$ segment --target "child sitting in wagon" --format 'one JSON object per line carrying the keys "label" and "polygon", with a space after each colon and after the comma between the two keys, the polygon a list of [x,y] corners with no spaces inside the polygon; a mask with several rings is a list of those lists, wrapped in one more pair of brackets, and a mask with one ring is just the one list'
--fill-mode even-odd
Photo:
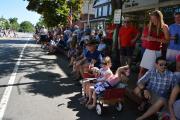
{"label": "child sitting in wagon", "polygon": [[[116,72],[114,76],[113,74],[106,79],[102,81],[97,82],[95,85],[90,87],[89,93],[88,97],[89,95],[89,99],[86,105],[89,108],[87,109],[92,109],[96,106],[97,96],[100,96],[104,94],[102,93],[104,93],[106,89],[110,89],[117,85],[119,83],[127,83],[129,74],[129,66],[127,65],[128,66],[119,67]],[[92,104],[89,103],[93,102],[92,103]]]}
{"label": "child sitting in wagon", "polygon": [[80,102],[82,103],[86,101],[86,98],[90,97],[89,96],[90,85],[91,86],[95,86],[93,85],[97,82],[104,81],[109,78],[109,77],[113,75],[112,71],[110,69],[112,63],[111,62],[111,58],[107,56],[108,57],[105,57],[102,63],[102,65],[100,69],[96,67],[91,68],[91,72],[93,73],[93,77],[95,78],[86,78],[83,80],[83,84],[82,84],[85,96],[83,101]]}

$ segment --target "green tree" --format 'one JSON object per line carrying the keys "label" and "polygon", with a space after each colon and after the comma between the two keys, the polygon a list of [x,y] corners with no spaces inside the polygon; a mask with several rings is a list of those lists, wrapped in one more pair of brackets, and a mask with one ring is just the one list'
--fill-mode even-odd
{"label": "green tree", "polygon": [[10,28],[10,24],[8,20],[2,17],[0,19],[0,28],[6,29]]}
{"label": "green tree", "polygon": [[56,26],[60,24],[67,24],[67,18],[70,12],[70,9],[72,9],[73,13],[73,20],[75,20],[79,19],[78,16],[80,13],[81,8],[82,4],[82,0],[50,0],[27,0],[29,3],[27,7],[28,10],[34,11],[42,15],[43,18],[45,23],[48,27],[52,27]]}
{"label": "green tree", "polygon": [[46,26],[45,22],[43,17],[42,17],[40,18],[39,19],[39,20],[36,24],[35,26],[38,27]]}
{"label": "green tree", "polygon": [[34,32],[34,27],[32,23],[28,21],[23,21],[20,25],[20,31],[25,32]]}
{"label": "green tree", "polygon": [[9,18],[10,26],[11,29],[18,31],[20,26],[18,22],[18,18]]}

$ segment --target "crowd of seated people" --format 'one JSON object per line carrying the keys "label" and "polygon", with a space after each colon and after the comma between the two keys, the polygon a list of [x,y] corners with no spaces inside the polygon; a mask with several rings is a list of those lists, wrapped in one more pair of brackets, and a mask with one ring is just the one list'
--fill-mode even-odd
{"label": "crowd of seated people", "polygon": [[[170,120],[180,120],[179,111],[180,110],[179,101],[180,66],[180,26],[179,28],[180,20],[180,13],[174,13],[175,23],[169,27],[164,23],[162,14],[159,10],[154,10],[150,15],[149,24],[145,26],[143,32],[137,34],[141,34],[142,48],[145,49],[141,61],[137,83],[137,86],[134,90],[135,95],[141,99],[142,101],[138,108],[141,111],[146,111],[136,120],[144,120],[157,113],[161,111],[161,108],[168,105],[169,115]],[[72,67],[72,73],[74,77],[74,80],[78,81],[84,78],[84,82],[82,82],[82,86],[84,91],[84,95],[80,99],[80,103],[84,104],[90,109],[94,108],[96,104],[96,97],[107,89],[111,88],[116,84],[120,82],[126,83],[129,78],[132,72],[128,73],[131,69],[131,65],[129,64],[121,67],[117,69],[115,74],[111,70],[111,66],[116,63],[111,62],[111,57],[112,51],[108,48],[112,48],[112,41],[107,43],[106,35],[102,29],[96,30],[91,30],[88,25],[86,29],[81,29],[76,25],[71,28],[67,27],[66,29],[57,29],[47,32],[48,42],[43,44],[50,53],[54,53],[60,48],[68,51],[67,55],[69,59],[69,67]],[[42,42],[44,39],[44,33],[42,32],[39,37],[35,37]],[[167,45],[167,54],[164,53],[163,45]],[[89,82],[87,78],[93,78],[97,80]],[[174,69],[167,69],[172,65],[176,65],[172,67]],[[149,103],[147,111],[145,109]],[[135,80],[137,78],[132,78]]]}

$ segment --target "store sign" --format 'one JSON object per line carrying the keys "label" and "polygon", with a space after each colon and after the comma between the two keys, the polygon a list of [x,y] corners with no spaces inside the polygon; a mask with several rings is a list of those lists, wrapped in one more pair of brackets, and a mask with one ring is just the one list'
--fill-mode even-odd
{"label": "store sign", "polygon": [[173,0],[159,0],[159,2],[162,2],[171,1]]}
{"label": "store sign", "polygon": [[122,12],[121,11],[123,10],[119,9],[116,9],[114,12],[114,24],[120,24],[121,22],[121,16]]}
{"label": "store sign", "polygon": [[124,9],[129,9],[135,7],[139,7],[151,5],[156,4],[158,4],[158,0],[128,0],[127,2],[126,0],[123,6]]}

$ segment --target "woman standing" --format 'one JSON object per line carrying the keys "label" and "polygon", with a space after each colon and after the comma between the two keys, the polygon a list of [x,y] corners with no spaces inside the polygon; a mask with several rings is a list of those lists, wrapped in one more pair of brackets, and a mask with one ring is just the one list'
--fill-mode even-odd
{"label": "woman standing", "polygon": [[163,16],[161,12],[162,11],[156,10],[150,14],[150,20],[148,25],[144,27],[144,28],[141,39],[142,39],[142,45],[145,49],[145,51],[142,58],[140,66],[140,70],[138,78],[142,77],[146,71],[152,68],[153,68],[155,61],[156,58],[162,55],[161,52],[162,44],[164,43],[168,43],[169,41],[169,37],[168,26],[164,23]]}

